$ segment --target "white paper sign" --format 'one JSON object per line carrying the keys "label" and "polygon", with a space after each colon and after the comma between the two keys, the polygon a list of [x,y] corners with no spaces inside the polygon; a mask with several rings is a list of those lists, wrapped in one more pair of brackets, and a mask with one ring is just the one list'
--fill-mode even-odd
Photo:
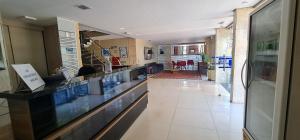
{"label": "white paper sign", "polygon": [[31,90],[34,90],[44,85],[45,85],[45,83],[40,76],[30,64],[14,64],[16,65],[12,65],[12,66],[17,73],[21,78],[27,85]]}
{"label": "white paper sign", "polygon": [[62,72],[66,80],[68,81],[72,80],[72,77],[67,68],[61,68],[61,72]]}

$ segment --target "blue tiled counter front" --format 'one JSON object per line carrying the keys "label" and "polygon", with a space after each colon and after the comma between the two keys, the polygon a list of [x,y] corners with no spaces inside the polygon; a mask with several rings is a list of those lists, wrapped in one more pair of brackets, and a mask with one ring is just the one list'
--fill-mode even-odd
{"label": "blue tiled counter front", "polygon": [[[75,97],[77,99],[72,99],[72,101],[57,105],[56,105],[55,109],[56,107],[57,126],[61,126],[71,121],[81,115],[88,112],[93,109],[102,104],[125,92],[129,89],[139,84],[145,80],[134,80],[136,81],[127,82],[119,85],[115,87],[107,93],[103,94],[91,94],[89,93],[83,96],[79,96]],[[62,93],[58,93],[54,95],[60,94]],[[59,99],[58,97],[55,101]]]}
{"label": "blue tiled counter front", "polygon": [[[58,139],[92,139],[99,131],[105,127],[121,113],[129,107],[147,92],[147,77],[145,67],[132,67],[124,69],[117,70],[109,74],[99,73],[83,77],[76,78],[70,83],[65,85],[60,82],[42,88],[32,92],[27,91],[11,92],[5,92],[0,95],[3,98],[7,98],[10,110],[10,114],[12,119],[12,125],[14,132],[15,138],[42,139],[50,137],[52,134],[56,134]],[[60,132],[60,130],[81,119],[92,113],[100,108],[104,108],[104,110],[96,113],[75,129],[70,127],[71,131],[65,134]],[[23,120],[28,122],[28,126],[18,129]],[[24,118],[18,118],[20,114],[28,117],[28,121]],[[26,110],[25,113],[21,110]]]}

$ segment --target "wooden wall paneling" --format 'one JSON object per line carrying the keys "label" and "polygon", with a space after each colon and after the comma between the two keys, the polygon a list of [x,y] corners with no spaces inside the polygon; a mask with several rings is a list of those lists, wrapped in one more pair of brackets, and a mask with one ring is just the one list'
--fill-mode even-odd
{"label": "wooden wall paneling", "polygon": [[136,46],[137,48],[136,44],[136,40],[131,38],[129,38],[128,41],[128,57],[129,57],[128,61],[129,65],[135,65],[137,64],[136,55],[137,55],[136,52]]}
{"label": "wooden wall paneling", "polygon": [[[15,139],[30,140],[34,140],[34,136],[33,129],[30,116],[31,116],[30,114],[29,105],[27,101],[21,100],[8,99],[8,104],[10,113],[11,123],[13,130],[13,134],[14,132]],[[19,115],[16,115],[17,114]]]}
{"label": "wooden wall paneling", "polygon": [[9,29],[10,33],[12,48],[14,55],[15,63],[18,64],[24,64],[28,63],[32,65],[37,71],[41,76],[47,76],[48,74],[47,69],[45,52],[42,31],[18,27],[10,27]]}
{"label": "wooden wall paneling", "polygon": [[58,34],[58,30],[57,25],[51,25],[53,26],[49,26],[45,27],[44,34],[45,48],[47,59],[48,66],[48,70],[49,74],[53,74],[56,72],[55,69],[61,67],[62,65],[61,52],[60,54],[59,42],[58,38],[59,38]]}
{"label": "wooden wall paneling", "polygon": [[[127,47],[128,58],[122,58],[121,61],[125,61],[125,65],[135,65],[136,63],[136,62],[135,39],[131,38],[121,38],[119,39],[113,39],[97,41],[96,42],[102,46],[100,47],[106,48],[110,48],[111,54],[116,57],[120,57],[120,53],[119,48],[122,47]],[[99,47],[95,47],[94,45],[95,51],[96,49],[95,55],[102,57],[102,51]],[[115,46],[117,47],[114,47]]]}

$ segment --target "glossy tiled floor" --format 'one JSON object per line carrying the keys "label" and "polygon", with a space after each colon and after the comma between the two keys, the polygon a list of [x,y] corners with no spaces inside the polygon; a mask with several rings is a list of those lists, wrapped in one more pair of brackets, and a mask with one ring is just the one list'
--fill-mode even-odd
{"label": "glossy tiled floor", "polygon": [[[217,85],[212,82],[193,80],[149,79],[149,103],[147,108],[140,116],[123,137],[122,140],[242,140],[243,114],[244,104],[233,104],[229,102],[229,96],[225,93],[220,92]],[[223,96],[218,96],[219,92]]]}

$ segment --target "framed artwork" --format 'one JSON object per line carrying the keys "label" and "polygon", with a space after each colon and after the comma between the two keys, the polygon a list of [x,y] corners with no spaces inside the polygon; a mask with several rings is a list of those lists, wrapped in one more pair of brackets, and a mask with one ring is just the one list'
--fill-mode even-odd
{"label": "framed artwork", "polygon": [[161,47],[160,50],[160,54],[165,54],[163,49]]}
{"label": "framed artwork", "polygon": [[110,56],[110,53],[109,48],[103,48],[102,51],[102,56]]}
{"label": "framed artwork", "polygon": [[119,50],[120,54],[120,58],[128,58],[127,47],[120,47]]}
{"label": "framed artwork", "polygon": [[146,47],[144,47],[144,59],[147,60],[151,60],[152,59],[152,55],[153,53],[152,48]]}

